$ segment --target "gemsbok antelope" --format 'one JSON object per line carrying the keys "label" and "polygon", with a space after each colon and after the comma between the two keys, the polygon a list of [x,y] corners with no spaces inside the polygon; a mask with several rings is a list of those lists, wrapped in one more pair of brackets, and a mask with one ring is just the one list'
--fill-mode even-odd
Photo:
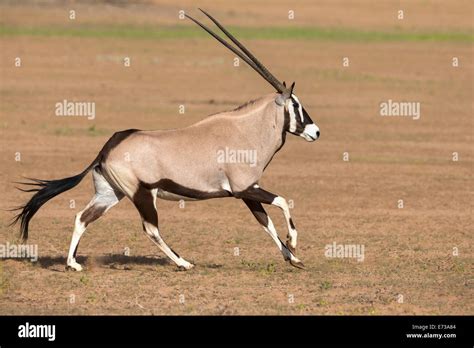
{"label": "gemsbok antelope", "polygon": [[[95,195],[85,208],[76,215],[74,229],[67,259],[67,268],[81,272],[82,267],[75,259],[79,242],[88,225],[103,215],[125,196],[131,200],[139,212],[146,235],[181,269],[191,269],[194,265],[182,258],[165,243],[159,232],[156,199],[179,200],[200,200],[225,197],[234,197],[242,200],[278,246],[285,260],[295,267],[304,268],[303,263],[294,255],[297,244],[297,232],[286,200],[282,197],[264,190],[257,183],[275,154],[284,145],[287,132],[300,136],[311,142],[319,138],[320,132],[293,92],[294,82],[289,88],[269,72],[259,60],[209,14],[201,10],[236,46],[231,44],[192,17],[187,16],[244,61],[275,88],[276,92],[249,102],[233,110],[212,115],[197,123],[181,129],[146,131],[131,129],[115,133],[106,143],[92,163],[81,174],[58,180],[48,180],[30,179],[20,184],[33,185],[31,189],[21,191],[36,192],[24,206],[16,208],[22,212],[15,216],[12,224],[20,221],[20,235],[24,243],[28,237],[29,222],[42,205],[57,195],[74,187],[92,170]],[[217,161],[217,154],[224,149],[252,149],[257,153],[255,163],[235,163],[231,161]],[[261,203],[277,206],[283,211],[288,230],[286,245],[281,241],[273,224]]]}

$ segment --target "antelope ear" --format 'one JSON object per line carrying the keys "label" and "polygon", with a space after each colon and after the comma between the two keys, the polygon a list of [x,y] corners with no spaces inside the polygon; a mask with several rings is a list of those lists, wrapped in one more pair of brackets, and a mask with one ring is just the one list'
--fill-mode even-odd
{"label": "antelope ear", "polygon": [[285,85],[285,90],[278,94],[278,95],[275,100],[276,103],[281,106],[285,105],[287,98],[288,100],[291,96],[295,83],[294,81],[290,88],[287,88],[285,82],[283,82],[284,87]]}

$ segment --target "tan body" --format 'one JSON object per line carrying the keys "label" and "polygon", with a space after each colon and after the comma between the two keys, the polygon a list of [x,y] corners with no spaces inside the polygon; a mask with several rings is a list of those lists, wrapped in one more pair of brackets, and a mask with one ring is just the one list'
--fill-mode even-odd
{"label": "tan body", "polygon": [[[114,148],[110,152],[101,166],[104,170],[104,174],[122,191],[132,198],[140,182],[152,184],[162,179],[170,179],[182,186],[209,193],[230,192],[239,192],[258,182],[264,170],[277,150],[282,146],[284,139],[284,111],[275,102],[276,93],[272,93],[238,110],[216,114],[186,128],[170,130],[150,131],[139,131],[130,135]],[[235,150],[256,150],[257,164],[251,167],[248,163],[217,163],[218,151],[227,148]],[[179,199],[190,199],[190,197],[166,195],[164,191],[162,198]],[[272,113],[276,117],[267,117]]]}

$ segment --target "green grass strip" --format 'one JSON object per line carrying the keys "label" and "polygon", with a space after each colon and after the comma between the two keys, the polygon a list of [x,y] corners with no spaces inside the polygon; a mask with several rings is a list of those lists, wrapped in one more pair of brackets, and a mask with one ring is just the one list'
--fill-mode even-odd
{"label": "green grass strip", "polygon": [[[362,42],[460,42],[468,43],[474,42],[474,34],[466,32],[412,32],[396,30],[388,32],[372,31],[362,31],[355,29],[334,29],[311,27],[266,27],[262,28],[250,27],[230,27],[229,30],[238,37],[244,39],[283,40],[297,39],[302,40],[331,41]],[[154,27],[121,25],[100,26],[52,27],[15,27],[0,24],[0,37],[28,36],[55,37],[115,38],[136,39],[183,39],[208,37],[208,35],[198,28],[189,26],[158,26]]]}

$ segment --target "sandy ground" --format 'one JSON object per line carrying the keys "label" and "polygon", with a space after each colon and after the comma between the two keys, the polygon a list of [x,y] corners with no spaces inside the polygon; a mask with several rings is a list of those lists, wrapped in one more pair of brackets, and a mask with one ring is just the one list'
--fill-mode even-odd
{"label": "sandy ground", "polygon": [[[66,272],[64,267],[75,215],[93,197],[90,175],[79,186],[47,203],[32,221],[29,243],[38,245],[39,262],[12,259],[0,260],[0,314],[473,314],[472,187],[473,150],[472,143],[472,87],[473,75],[472,42],[338,42],[311,40],[246,40],[247,45],[282,79],[297,81],[296,93],[323,134],[315,144],[291,136],[266,171],[260,185],[293,201],[292,215],[299,232],[298,255],[308,268],[303,271],[290,267],[241,201],[225,199],[188,203],[181,209],[177,202],[158,201],[161,232],[168,244],[198,267],[182,273],[144,236],[137,210],[125,200],[89,228],[81,242],[78,255],[87,268],[83,273]],[[227,110],[272,90],[246,66],[233,67],[233,57],[209,38],[167,40],[4,35],[0,37],[1,57],[0,189],[2,193],[0,217],[0,243],[16,243],[18,227],[7,227],[13,213],[5,210],[23,203],[29,196],[15,190],[13,182],[24,176],[48,179],[65,177],[83,171],[113,132],[129,128],[154,129],[184,127],[218,111]],[[472,6],[468,1],[440,2],[323,1],[317,4],[302,1],[295,10],[298,25],[389,31],[400,29],[419,31],[472,31]],[[78,5],[80,22],[98,24],[179,25],[175,14],[182,8],[168,1],[152,4],[141,2],[134,6]],[[234,10],[223,3],[202,5],[226,23],[250,27],[291,26],[285,16],[290,6],[281,0],[269,7],[251,2]],[[71,6],[52,3],[42,6],[1,4],[1,24],[12,26],[66,26],[63,15]],[[64,99],[96,101],[96,119],[55,117],[54,104]],[[380,117],[378,104],[387,100],[421,102],[421,117],[417,121],[407,117]],[[364,261],[325,257],[325,245],[334,243],[364,245]],[[267,208],[283,239],[287,232],[280,210]],[[396,20],[396,10],[402,5],[410,14],[403,24]],[[14,57],[22,57],[22,68],[14,67]],[[121,65],[124,56],[131,57],[131,67]],[[350,57],[350,67],[342,67],[342,57]],[[452,67],[452,57],[459,57],[460,67]],[[178,113],[179,105],[185,105],[185,114]],[[190,2],[182,2],[185,9],[193,8]],[[349,153],[349,161],[342,160],[344,152]],[[458,153],[459,161],[453,161],[453,152]]]}

